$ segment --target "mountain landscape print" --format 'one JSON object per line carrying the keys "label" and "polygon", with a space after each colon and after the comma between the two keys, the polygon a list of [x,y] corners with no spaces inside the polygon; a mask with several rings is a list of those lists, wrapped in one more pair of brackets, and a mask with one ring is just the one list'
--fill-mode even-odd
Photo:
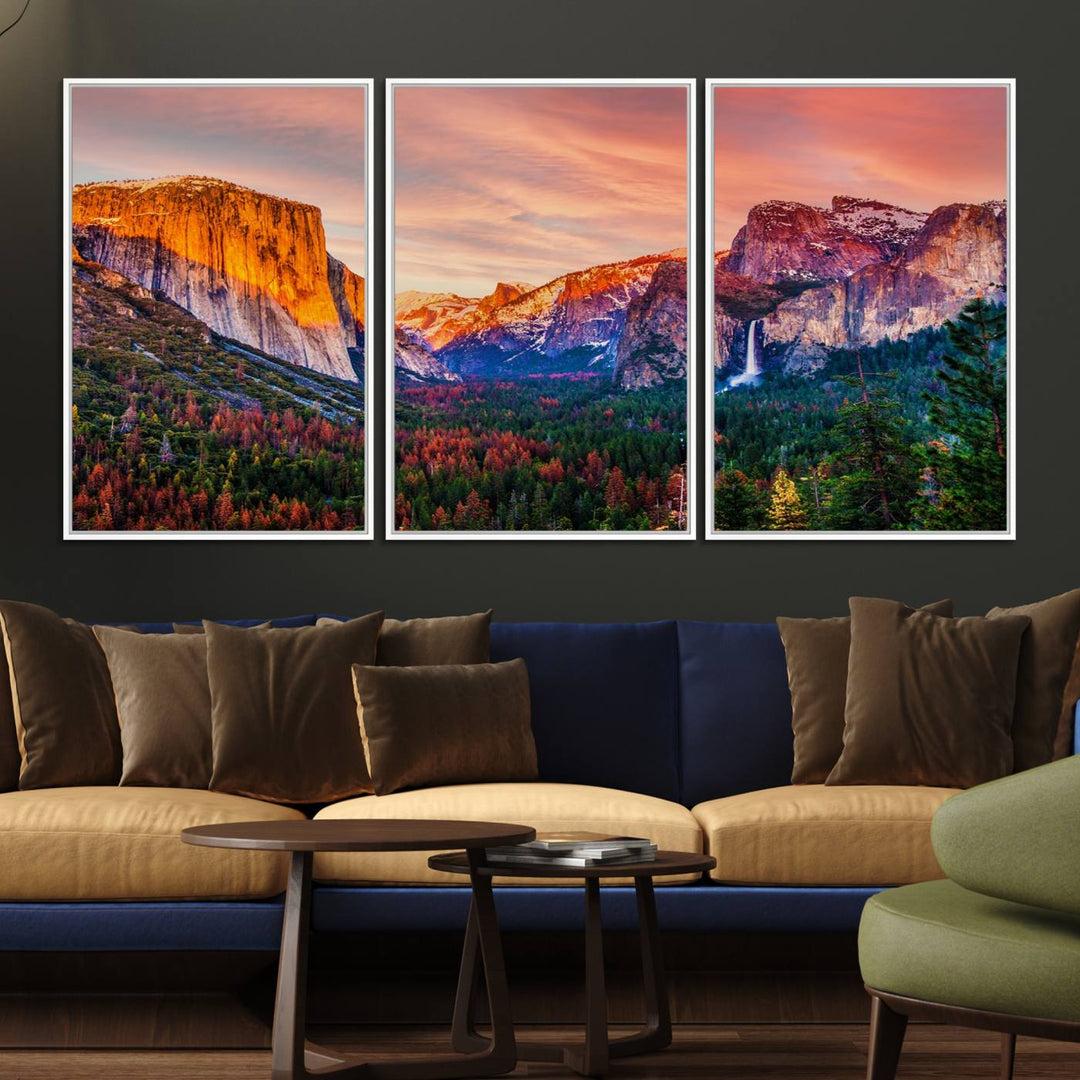
{"label": "mountain landscape print", "polygon": [[389,81],[388,118],[392,179],[388,278],[392,300],[392,421],[388,461],[391,484],[389,536],[424,538],[687,537],[691,535],[691,338],[687,268],[691,210],[688,196],[692,155],[692,83],[671,81],[534,83]]}
{"label": "mountain landscape print", "polygon": [[261,82],[70,81],[66,84],[69,151],[70,334],[67,529],[68,537],[330,536],[362,538],[368,535],[365,455],[365,356],[370,86],[366,81]]}
{"label": "mountain landscape print", "polygon": [[711,382],[713,511],[708,537],[1009,537],[1011,472],[1009,296],[1010,85],[1005,82],[768,84],[710,81],[712,288]]}

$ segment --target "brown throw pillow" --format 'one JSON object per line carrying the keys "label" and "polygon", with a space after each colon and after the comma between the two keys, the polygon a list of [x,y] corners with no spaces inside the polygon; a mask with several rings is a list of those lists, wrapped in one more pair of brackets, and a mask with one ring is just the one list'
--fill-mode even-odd
{"label": "brown throw pillow", "polygon": [[[173,633],[177,635],[203,635],[205,631],[203,623],[195,624],[173,623]],[[266,629],[271,628],[272,624],[269,620],[251,627],[251,629]],[[248,627],[242,627],[244,630]]]}
{"label": "brown throw pillow", "polygon": [[1063,703],[1058,723],[1054,746],[1054,761],[1074,754],[1075,736],[1075,712],[1077,703],[1080,699],[1080,641],[1078,643],[1063,697]]}
{"label": "brown throw pillow", "polygon": [[373,664],[382,611],[335,626],[263,629],[244,629],[205,622],[212,722],[213,768],[210,789],[285,803],[327,802],[371,791],[356,714],[351,671],[353,664]]}
{"label": "brown throw pillow", "polygon": [[532,780],[537,777],[537,755],[531,727],[529,680],[525,660],[517,659],[505,663],[403,667],[353,667],[353,682],[365,757],[376,796],[407,788],[480,782]]}
{"label": "brown throw pillow", "polygon": [[18,789],[20,766],[20,758],[11,688],[11,683],[5,651],[0,640],[0,793]]}
{"label": "brown throw pillow", "polygon": [[206,789],[211,777],[211,703],[206,660],[207,651],[205,635],[169,634],[141,634],[98,625],[93,630],[104,651],[111,674],[119,722],[123,756],[121,784]]}
{"label": "brown throw pillow", "polygon": [[[490,658],[490,626],[493,612],[490,610],[472,615],[404,620],[386,619],[381,629],[378,643],[376,664],[382,666],[420,666],[487,663]],[[333,625],[340,621],[329,617],[317,619],[317,627]]]}
{"label": "brown throw pillow", "polygon": [[1012,732],[1014,751],[1014,771],[1019,772],[1048,763],[1054,758],[1055,739],[1062,709],[1064,695],[1080,633],[1080,590],[1073,591],[1039,602],[1012,608],[995,607],[987,615],[991,619],[1015,615],[1029,616],[1031,624],[1024,636],[1020,652],[1016,701]]}
{"label": "brown throw pillow", "polygon": [[[851,616],[829,618],[776,618],[785,651],[792,705],[792,723],[794,739],[794,764],[791,780],[793,784],[823,784],[842,753],[849,648],[851,639]],[[921,609],[943,617],[952,617],[953,600],[943,600],[927,605]]]}
{"label": "brown throw pillow", "polygon": [[1011,728],[1016,694],[1017,669],[1022,637],[1032,621],[1025,616],[945,618],[884,599],[852,598],[849,603],[852,618],[843,753],[827,779],[828,784],[916,785],[966,788],[1008,774],[1012,766]]}
{"label": "brown throw pillow", "polygon": [[121,770],[121,740],[106,658],[90,628],[37,605],[0,600],[0,619],[11,684],[11,691],[20,755],[19,789],[65,786],[117,784]]}

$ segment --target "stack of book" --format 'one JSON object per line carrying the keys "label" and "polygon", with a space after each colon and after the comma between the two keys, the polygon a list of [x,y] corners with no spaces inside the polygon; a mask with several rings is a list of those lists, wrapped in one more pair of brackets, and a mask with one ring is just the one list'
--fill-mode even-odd
{"label": "stack of book", "polygon": [[485,850],[488,864],[570,867],[590,867],[654,861],[657,845],[644,838],[619,836],[615,837],[588,832],[557,834],[539,834],[534,841],[517,845],[495,847]]}

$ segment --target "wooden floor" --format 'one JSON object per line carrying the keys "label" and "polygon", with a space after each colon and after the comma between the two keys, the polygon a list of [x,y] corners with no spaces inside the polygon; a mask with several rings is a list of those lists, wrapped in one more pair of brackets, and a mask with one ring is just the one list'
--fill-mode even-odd
{"label": "wooden floor", "polygon": [[[610,1076],[636,1080],[863,1080],[868,1030],[863,1025],[823,1024],[815,1025],[679,1025],[673,1046],[662,1053],[616,1062]],[[0,1079],[14,1080],[268,1080],[270,1053],[261,1051],[201,1052],[1,1051]],[[910,1027],[897,1080],[960,1080],[998,1077],[998,1035],[921,1024]],[[314,1033],[323,1045],[379,1059],[444,1051],[446,1028],[385,1027],[327,1028]],[[1054,1080],[1080,1077],[1080,1046],[1022,1038],[1018,1045],[1016,1080]],[[522,1064],[511,1076],[519,1078],[570,1078],[575,1074],[554,1065]],[[574,1029],[529,1027],[528,1037],[562,1042],[574,1036]]]}

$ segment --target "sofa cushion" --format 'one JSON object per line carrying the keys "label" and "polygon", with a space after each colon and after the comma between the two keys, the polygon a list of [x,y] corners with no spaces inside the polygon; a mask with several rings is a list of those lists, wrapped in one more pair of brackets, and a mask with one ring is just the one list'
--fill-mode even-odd
{"label": "sofa cushion", "polygon": [[1053,760],[1059,760],[1075,753],[1076,725],[1076,713],[1080,698],[1080,641],[1078,641],[1069,677],[1065,688],[1062,707],[1055,736]]}
{"label": "sofa cushion", "polygon": [[708,799],[790,783],[793,763],[792,709],[784,650],[776,624],[678,622],[682,796],[681,801],[690,806]]}
{"label": "sofa cushion", "polygon": [[529,679],[525,663],[520,659],[498,664],[487,663],[407,666],[353,666],[353,683],[366,763],[375,795],[390,794],[403,789],[479,782],[536,780],[537,776],[536,751],[530,723]]}
{"label": "sofa cushion", "polygon": [[[791,783],[823,783],[839,759],[843,749],[848,662],[851,640],[851,617],[795,618],[778,617],[776,621],[784,644],[793,711],[794,765]],[[953,600],[944,600],[927,605],[924,610],[945,617],[953,617]]]}
{"label": "sofa cushion", "polygon": [[[192,636],[205,636],[205,625],[201,622],[196,624],[186,623],[173,623],[171,635],[159,635],[145,634],[142,636],[153,637]],[[226,623],[222,625],[232,625],[239,628],[262,629],[269,629],[274,627],[271,621],[264,621],[249,627],[244,626],[238,623]],[[134,625],[126,628],[122,627],[117,629],[139,629]],[[101,638],[97,627],[94,632]]]}
{"label": "sofa cushion", "polygon": [[733,883],[795,886],[863,886],[903,884],[942,877],[930,843],[930,827],[933,813],[956,789],[889,786],[831,787],[823,785],[794,785],[746,793],[698,804],[692,812],[704,830],[705,850],[718,860],[710,875],[714,880]]}
{"label": "sofa cushion", "polygon": [[[631,792],[580,785],[523,782],[457,785],[358,798],[337,803],[318,812],[316,820],[359,818],[438,818],[454,820],[489,820],[528,825],[540,832],[582,831],[648,837],[662,848],[700,853],[702,832],[690,811],[676,803]],[[466,884],[467,878],[427,869],[428,851],[354,854],[324,853],[315,856],[315,880],[329,883]],[[547,884],[575,885],[566,879],[495,879],[496,883],[536,887]],[[698,879],[699,875],[656,879],[661,884]]]}
{"label": "sofa cushion", "polygon": [[491,662],[501,662],[520,657],[526,661],[530,679],[532,717],[540,779],[552,782],[594,784],[670,799],[679,799],[677,710],[678,706],[676,629],[674,621],[632,624],[494,623],[491,628]]}
{"label": "sofa cushion", "polygon": [[25,789],[84,784],[114,784],[120,779],[122,759],[120,732],[107,660],[92,631],[81,623],[61,617],[45,607],[22,602],[0,601],[0,629],[6,654],[21,761],[19,787]]}
{"label": "sofa cushion", "polygon": [[[401,620],[386,618],[380,630],[375,663],[379,666],[436,666],[456,664],[485,664],[490,659],[490,628],[493,610],[483,612],[464,616],[450,616]],[[315,623],[320,627],[333,625],[346,619],[339,616],[320,616]]]}
{"label": "sofa cushion", "polygon": [[[285,617],[268,620],[257,618],[227,620],[229,619],[215,619],[219,624],[244,628],[254,628],[268,624],[274,628],[286,628],[315,625],[316,619],[315,614]],[[143,633],[175,633],[177,624],[192,628],[190,632],[199,632],[203,630],[202,620],[195,620],[180,624],[172,622],[144,622],[125,625],[120,628],[135,629]]]}
{"label": "sofa cushion", "polygon": [[831,785],[882,784],[969,787],[1010,773],[1013,761],[1012,728],[1021,642],[1032,621],[1027,615],[948,618],[886,599],[853,596],[848,602],[852,617],[842,754],[825,782]]}
{"label": "sofa cushion", "polygon": [[210,784],[212,790],[289,804],[323,802],[371,790],[357,718],[351,671],[353,663],[373,664],[382,611],[330,627],[243,629],[206,622],[207,664],[211,697],[213,769]]}
{"label": "sofa cushion", "polygon": [[71,787],[0,794],[0,901],[48,901],[246,899],[275,896],[285,888],[287,859],[275,853],[210,849],[184,844],[178,835],[184,827],[225,822],[303,819],[299,811],[235,796],[198,790],[142,787]]}
{"label": "sofa cushion", "polygon": [[0,640],[0,792],[17,790],[21,764],[10,678],[5,651]]}
{"label": "sofa cushion", "polygon": [[1015,707],[1011,733],[1014,750],[1013,770],[1019,772],[1053,761],[1063,696],[1066,690],[1080,633],[1080,588],[1039,602],[1010,608],[995,607],[987,614],[990,619],[1011,615],[1029,616],[1031,623],[1021,642]]}
{"label": "sofa cushion", "polygon": [[879,990],[956,1006],[1045,1019],[1080,1022],[1080,917],[1026,906],[969,891],[949,880],[912,885],[880,893],[866,902],[859,930],[860,967],[865,984]]}
{"label": "sofa cushion", "polygon": [[207,789],[212,767],[211,732],[211,701],[206,662],[205,634],[144,634],[99,625],[92,629],[107,657],[119,720],[123,757],[121,784]]}

